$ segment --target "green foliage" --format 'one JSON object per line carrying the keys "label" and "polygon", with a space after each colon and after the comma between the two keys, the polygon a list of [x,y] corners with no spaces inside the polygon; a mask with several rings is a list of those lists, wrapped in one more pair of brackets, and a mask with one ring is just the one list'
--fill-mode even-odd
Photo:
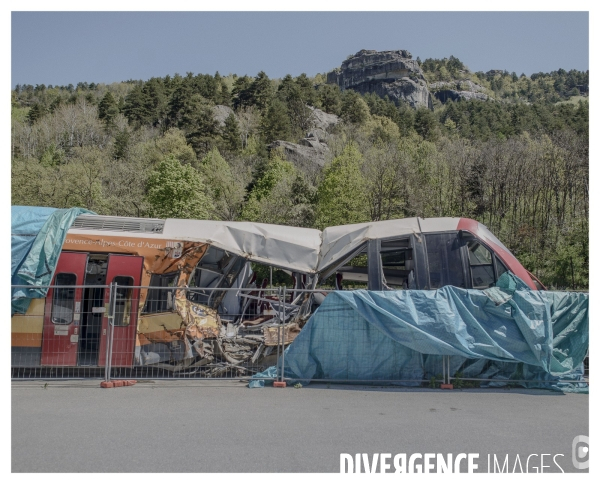
{"label": "green foliage", "polygon": [[63,150],[54,144],[50,144],[46,150],[42,154],[40,158],[40,165],[48,167],[54,167],[63,164],[65,160],[65,154]]}
{"label": "green foliage", "polygon": [[99,119],[103,120],[109,126],[113,124],[117,115],[119,114],[119,109],[118,104],[113,95],[110,91],[108,91],[103,97],[98,106],[98,115]]}
{"label": "green foliage", "polygon": [[435,114],[426,108],[419,108],[416,113],[414,123],[414,127],[417,133],[425,139],[425,140],[434,141],[438,138],[439,132],[438,123]]}
{"label": "green foliage", "polygon": [[366,183],[361,171],[363,159],[362,155],[354,144],[348,144],[340,155],[335,158],[324,170],[323,178],[318,187],[317,196],[317,204],[316,223],[317,227],[322,229],[328,226],[356,223],[368,220],[368,212],[366,196]]}
{"label": "green foliage", "polygon": [[242,76],[236,78],[233,84],[232,95],[233,101],[233,105],[236,110],[241,108],[248,107],[252,105],[252,92],[251,88],[252,84],[252,79],[247,76]]}
{"label": "green foliage", "polygon": [[186,132],[186,140],[194,150],[199,157],[209,151],[215,143],[218,132],[218,127],[217,122],[214,116],[213,105],[200,95],[195,94],[184,104],[178,126]]}
{"label": "green foliage", "polygon": [[113,155],[115,159],[122,159],[126,157],[129,144],[131,136],[127,126],[121,130],[118,130],[115,134],[114,142]]}
{"label": "green foliage", "polygon": [[262,118],[260,126],[262,136],[267,144],[268,144],[276,140],[289,140],[291,133],[291,127],[286,107],[284,103],[278,99],[274,98],[271,102],[266,112]]}
{"label": "green foliage", "polygon": [[441,374],[437,374],[439,375],[433,376],[431,377],[428,384],[428,387],[432,389],[440,388],[441,383],[443,380],[443,378]]}
{"label": "green foliage", "polygon": [[210,218],[218,220],[235,220],[240,214],[243,204],[245,192],[244,187],[240,179],[235,177],[229,165],[216,148],[214,148],[202,159],[200,170],[206,183],[207,190],[212,200],[213,207],[210,213]]}
{"label": "green foliage", "polygon": [[341,111],[341,91],[337,85],[325,84],[318,87],[318,99],[321,109],[326,112],[331,114],[340,115]]}
{"label": "green foliage", "polygon": [[311,84],[305,73],[294,80],[289,75],[284,78],[279,86],[277,94],[278,98],[286,105],[288,118],[290,123],[290,132],[294,134],[295,139],[302,138],[312,126],[313,113],[309,106],[315,104],[315,94]]}
{"label": "green foliage", "polygon": [[123,112],[133,126],[138,128],[144,125],[158,126],[164,123],[164,119],[167,113],[167,99],[164,86],[161,79],[153,78],[143,85],[137,85],[133,89],[125,98]]}
{"label": "green foliage", "polygon": [[[167,76],[146,81],[133,80],[109,85],[81,82],[74,86],[18,85],[11,93],[11,178],[13,203],[59,207],[82,206],[101,213],[129,216],[167,215],[268,222],[309,227],[417,216],[468,216],[486,224],[529,270],[551,288],[583,289],[589,285],[589,72],[559,70],[527,76],[501,71],[471,73],[457,58],[420,62],[428,81],[449,80],[459,85],[469,80],[482,86],[490,100],[447,102],[433,112],[369,94],[363,95],[326,84],[324,75],[269,79],[263,71],[255,77],[194,74]],[[327,141],[332,159],[323,170],[318,165],[289,164],[283,152],[268,152],[268,144],[278,139],[296,142],[312,127],[313,115],[310,105],[341,116],[344,122],[329,130]],[[214,119],[214,104],[231,105],[235,110],[221,129]]]}
{"label": "green foliage", "polygon": [[250,189],[248,198],[241,215],[241,219],[259,222],[303,226],[311,226],[313,215],[314,190],[306,181],[300,173],[296,171],[292,164],[284,160],[280,153],[274,152],[268,161],[258,166],[255,180]]}
{"label": "green foliage", "polygon": [[148,166],[152,168],[169,155],[173,156],[183,164],[189,164],[193,166],[197,164],[197,158],[193,148],[187,144],[184,132],[176,128],[171,128],[164,133],[164,135],[141,144],[143,151],[143,156],[147,162]]}
{"label": "green foliage", "polygon": [[422,62],[420,66],[429,82],[440,81],[448,81],[452,79],[456,79],[461,77],[461,71],[465,71],[467,68],[459,59],[451,55],[450,58],[436,59],[429,58]]}
{"label": "green foliage", "polygon": [[230,113],[225,120],[225,125],[223,129],[222,136],[224,143],[225,148],[231,151],[237,151],[241,150],[242,146],[242,141],[240,132],[239,125],[234,114]]}
{"label": "green foliage", "polygon": [[32,125],[46,113],[46,109],[45,108],[42,104],[37,103],[32,106],[27,115],[27,119],[30,125]]}
{"label": "green foliage", "polygon": [[250,86],[250,95],[252,100],[252,104],[256,106],[261,111],[266,110],[270,105],[275,93],[272,82],[262,70],[258,74]]}
{"label": "green foliage", "polygon": [[369,107],[362,97],[354,91],[350,90],[345,90],[342,96],[342,101],[340,113],[343,120],[349,123],[361,125],[366,122],[369,116]]}
{"label": "green foliage", "polygon": [[481,385],[476,381],[471,381],[465,380],[462,372],[456,372],[456,373],[451,381],[452,384],[455,389],[473,388],[477,388]]}
{"label": "green foliage", "polygon": [[207,219],[213,208],[212,202],[204,192],[205,188],[202,178],[196,170],[189,165],[182,165],[174,156],[167,156],[150,172],[147,183],[146,201],[148,205],[149,216],[163,218],[200,219]]}
{"label": "green foliage", "polygon": [[263,198],[267,196],[279,181],[286,177],[294,175],[294,168],[292,164],[288,162],[278,153],[274,153],[271,157],[257,168],[257,175],[256,180],[252,187],[250,196],[260,201]]}
{"label": "green foliage", "polygon": [[587,219],[583,219],[563,235],[558,239],[556,247],[552,252],[544,270],[550,275],[545,278],[545,282],[552,287],[566,288],[574,290],[589,287],[589,223]]}

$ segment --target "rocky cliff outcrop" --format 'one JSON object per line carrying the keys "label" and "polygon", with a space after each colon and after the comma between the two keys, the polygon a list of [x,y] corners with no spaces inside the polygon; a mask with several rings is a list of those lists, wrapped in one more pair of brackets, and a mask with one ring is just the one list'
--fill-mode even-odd
{"label": "rocky cliff outcrop", "polygon": [[428,84],[432,95],[443,103],[447,102],[449,100],[456,101],[460,99],[471,100],[469,99],[487,100],[489,96],[484,93],[485,89],[481,86],[467,79],[459,80],[447,82],[448,81],[441,81]]}
{"label": "rocky cliff outcrop", "polygon": [[312,117],[312,123],[315,128],[323,131],[327,131],[334,127],[339,123],[340,119],[337,115],[328,113],[314,107],[308,106],[313,112]]}
{"label": "rocky cliff outcrop", "polygon": [[268,146],[270,150],[279,148],[283,150],[286,159],[308,174],[312,174],[319,170],[323,167],[330,152],[327,143],[331,135],[329,131],[335,127],[340,121],[339,117],[333,114],[326,113],[319,109],[309,106],[313,112],[312,119],[312,129],[308,132],[304,138],[295,143],[279,140],[275,141]]}
{"label": "rocky cliff outcrop", "polygon": [[387,95],[390,99],[396,102],[403,100],[413,107],[425,107],[433,110],[433,103],[422,71],[417,61],[412,59],[412,55],[407,50],[386,51],[362,50],[344,61],[341,67],[327,74],[327,82],[337,84],[341,90],[351,89],[362,94],[374,92],[383,97]]}
{"label": "rocky cliff outcrop", "polygon": [[324,166],[326,154],[330,151],[328,147],[325,143],[320,142],[317,138],[303,138],[299,143],[294,143],[278,140],[269,145],[269,149],[273,149],[282,148],[287,160],[295,164],[298,168],[306,170],[316,166],[320,167]]}

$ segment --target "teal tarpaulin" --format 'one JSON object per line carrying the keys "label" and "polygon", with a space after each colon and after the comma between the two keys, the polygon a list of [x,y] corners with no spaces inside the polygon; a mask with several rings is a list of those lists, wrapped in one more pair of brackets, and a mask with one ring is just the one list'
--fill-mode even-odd
{"label": "teal tarpaulin", "polygon": [[[350,381],[405,380],[405,384],[417,385],[441,372],[442,355],[451,356],[451,375],[460,372],[465,377],[535,380],[542,387],[555,387],[560,380],[581,378],[580,367],[588,348],[589,320],[588,311],[589,295],[580,293],[533,291],[511,273],[505,273],[499,280],[497,286],[484,291],[461,289],[450,285],[434,291],[415,290],[399,291],[337,291],[329,294],[286,351],[285,362],[285,376],[305,383],[313,379],[330,379]],[[262,386],[259,373],[251,382],[250,387]]]}
{"label": "teal tarpaulin", "polygon": [[55,268],[68,230],[77,216],[81,214],[96,214],[83,208],[59,209],[39,207],[12,206],[11,214],[11,285],[27,285],[31,288],[12,288],[11,307],[11,314],[26,312],[31,299],[45,297],[47,293],[47,288],[41,287],[51,283]]}

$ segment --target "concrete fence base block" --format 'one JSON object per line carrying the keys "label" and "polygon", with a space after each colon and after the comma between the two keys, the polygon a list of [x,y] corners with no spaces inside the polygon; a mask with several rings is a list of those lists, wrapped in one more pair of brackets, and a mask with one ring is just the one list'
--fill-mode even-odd
{"label": "concrete fence base block", "polygon": [[275,381],[274,383],[273,381],[273,386],[277,388],[285,388],[287,385],[285,381],[281,382]]}
{"label": "concrete fence base block", "polygon": [[135,380],[111,380],[113,381],[105,382],[101,382],[101,388],[111,388],[127,386],[132,386],[136,384],[138,382]]}
{"label": "concrete fence base block", "polygon": [[442,389],[447,389],[451,390],[453,389],[453,385],[451,384],[441,384],[440,387]]}

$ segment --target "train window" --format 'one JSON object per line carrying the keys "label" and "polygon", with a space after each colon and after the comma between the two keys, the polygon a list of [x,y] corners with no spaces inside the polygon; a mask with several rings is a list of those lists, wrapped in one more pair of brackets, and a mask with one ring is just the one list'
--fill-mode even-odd
{"label": "train window", "polygon": [[409,247],[410,243],[409,239],[402,239],[400,240],[382,242],[380,252],[381,262],[385,285],[389,288],[394,289],[402,289],[413,288],[414,284],[414,274],[412,274],[413,262],[412,248]]}
{"label": "train window", "polygon": [[508,272],[507,268],[501,260],[496,256],[494,256],[494,258],[496,262],[496,270],[497,276],[496,280],[506,272]]}
{"label": "train window", "polygon": [[231,268],[226,274],[224,282],[224,286],[231,287],[234,282],[245,265],[246,261],[243,257],[237,257],[231,266]]}
{"label": "train window", "polygon": [[469,260],[471,265],[492,264],[492,255],[490,251],[485,247],[475,240],[471,240],[467,242],[467,246],[469,251]]}
{"label": "train window", "polygon": [[198,266],[208,270],[211,270],[218,273],[223,273],[231,261],[235,256],[234,254],[231,254],[224,250],[211,246],[199,262]]}
{"label": "train window", "polygon": [[481,244],[479,241],[472,239],[467,242],[467,247],[468,251],[472,282],[473,288],[478,289],[486,289],[492,286],[495,282],[493,262],[491,251]]}
{"label": "train window", "polygon": [[117,285],[115,304],[114,326],[128,326],[130,323],[132,303],[132,298],[133,288],[128,286],[133,286],[133,278],[128,276],[116,276],[113,280]]}
{"label": "train window", "polygon": [[193,273],[188,284],[190,288],[201,288],[200,290],[190,291],[188,293],[188,299],[199,304],[208,305],[209,299],[211,295],[214,291],[208,290],[207,289],[218,287],[220,282],[223,277],[221,273],[204,268],[197,267]]}
{"label": "train window", "polygon": [[353,257],[337,270],[335,283],[337,289],[368,289],[368,255],[365,248],[363,252]]}
{"label": "train window", "polygon": [[217,307],[225,294],[224,291],[214,291],[209,289],[216,288],[229,288],[234,282],[245,263],[245,259],[218,248],[211,246],[199,262],[190,279],[189,288],[199,288],[199,290],[188,291],[188,299],[197,303],[213,307]]}
{"label": "train window", "polygon": [[75,288],[71,287],[59,287],[62,286],[72,286],[76,285],[76,275],[71,273],[60,273],[56,275],[55,284],[56,286],[53,293],[51,319],[54,324],[70,324],[73,320],[75,296]]}
{"label": "train window", "polygon": [[176,287],[179,276],[179,272],[170,272],[172,273],[160,274],[153,274],[151,277],[150,286],[152,287],[148,292],[146,303],[142,312],[145,313],[156,313],[172,311],[174,307],[174,289],[169,289]]}
{"label": "train window", "polygon": [[443,233],[441,234],[429,234],[425,235],[427,250],[427,257],[429,266],[430,288],[435,289],[448,285],[460,287],[465,287],[465,283],[462,265],[460,246],[457,233]]}

